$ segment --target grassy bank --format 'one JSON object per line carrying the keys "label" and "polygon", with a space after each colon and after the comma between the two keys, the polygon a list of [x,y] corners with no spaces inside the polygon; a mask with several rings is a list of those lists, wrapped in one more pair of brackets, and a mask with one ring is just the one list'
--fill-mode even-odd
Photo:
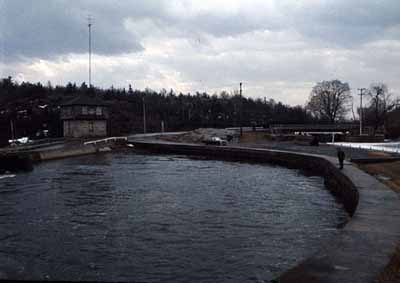
{"label": "grassy bank", "polygon": [[400,193],[400,160],[395,162],[391,162],[366,164],[359,164],[359,168],[372,175],[376,177],[384,183],[393,190]]}

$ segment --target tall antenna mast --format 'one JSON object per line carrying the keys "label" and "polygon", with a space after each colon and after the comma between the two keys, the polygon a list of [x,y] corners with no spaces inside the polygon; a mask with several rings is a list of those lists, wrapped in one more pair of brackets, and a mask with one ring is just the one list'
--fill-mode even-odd
{"label": "tall antenna mast", "polygon": [[89,39],[88,45],[89,51],[89,87],[90,89],[92,85],[91,80],[91,27],[93,23],[91,15],[89,15],[88,18],[88,23]]}
{"label": "tall antenna mast", "polygon": [[240,87],[240,93],[239,91],[240,99],[240,137],[242,137],[243,133],[242,120],[243,108],[242,91],[242,83],[241,81],[239,85]]}

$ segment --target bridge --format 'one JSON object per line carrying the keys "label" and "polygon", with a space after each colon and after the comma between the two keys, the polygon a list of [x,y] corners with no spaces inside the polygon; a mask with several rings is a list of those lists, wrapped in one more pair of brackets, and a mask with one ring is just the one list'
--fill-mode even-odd
{"label": "bridge", "polygon": [[343,123],[341,124],[270,124],[270,128],[273,133],[282,133],[305,132],[341,132],[345,133],[346,132],[350,132],[359,129],[359,124],[347,124]]}

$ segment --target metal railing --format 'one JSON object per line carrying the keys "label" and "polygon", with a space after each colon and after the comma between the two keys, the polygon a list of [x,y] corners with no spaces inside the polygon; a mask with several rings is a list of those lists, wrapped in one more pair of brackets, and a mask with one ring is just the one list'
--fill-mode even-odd
{"label": "metal railing", "polygon": [[112,141],[113,142],[117,141],[118,140],[123,140],[127,141],[129,139],[126,137],[108,137],[110,138],[99,139],[101,140],[96,140],[92,141],[84,142],[84,145],[88,145],[92,144],[95,145],[99,143],[107,143]]}
{"label": "metal railing", "polygon": [[271,124],[270,127],[274,129],[285,130],[302,130],[300,129],[313,130],[317,129],[320,130],[325,130],[329,129],[336,130],[346,130],[359,128],[357,124]]}
{"label": "metal railing", "polygon": [[384,143],[352,143],[340,142],[337,142],[333,143],[327,143],[335,146],[339,146],[353,148],[370,150],[379,151],[390,153],[395,153],[400,154],[400,142]]}

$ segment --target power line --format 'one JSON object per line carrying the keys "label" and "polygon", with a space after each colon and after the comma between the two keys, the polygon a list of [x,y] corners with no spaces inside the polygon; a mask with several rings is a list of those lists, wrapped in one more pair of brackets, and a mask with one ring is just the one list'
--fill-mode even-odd
{"label": "power line", "polygon": [[359,117],[360,123],[360,136],[362,135],[362,131],[363,127],[362,123],[363,117],[363,111],[362,102],[362,98],[364,94],[364,91],[366,91],[366,88],[358,88],[359,92],[360,90],[359,96],[360,94],[360,113]]}
{"label": "power line", "polygon": [[146,128],[146,110],[145,99],[143,95],[142,100],[143,116],[143,132],[145,135],[147,131]]}

